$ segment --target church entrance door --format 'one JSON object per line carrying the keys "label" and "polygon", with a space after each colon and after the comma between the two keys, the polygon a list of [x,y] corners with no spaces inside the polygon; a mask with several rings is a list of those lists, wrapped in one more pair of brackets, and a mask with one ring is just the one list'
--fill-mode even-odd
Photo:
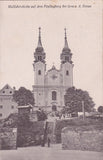
{"label": "church entrance door", "polygon": [[52,111],[57,111],[57,109],[56,105],[53,105],[52,107]]}

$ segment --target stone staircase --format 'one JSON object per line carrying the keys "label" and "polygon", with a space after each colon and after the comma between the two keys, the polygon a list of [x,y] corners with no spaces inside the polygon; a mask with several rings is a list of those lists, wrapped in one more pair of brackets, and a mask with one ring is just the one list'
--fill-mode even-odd
{"label": "stone staircase", "polygon": [[46,121],[44,127],[44,138],[46,143],[48,135],[51,141],[51,143],[53,143],[54,145],[55,141],[55,121]]}

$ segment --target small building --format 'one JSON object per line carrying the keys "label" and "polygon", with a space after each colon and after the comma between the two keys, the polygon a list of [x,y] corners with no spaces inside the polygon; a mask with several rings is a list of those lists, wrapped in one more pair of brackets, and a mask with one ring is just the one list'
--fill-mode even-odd
{"label": "small building", "polygon": [[28,105],[24,106],[18,106],[18,113],[19,115],[28,114],[30,121],[33,122],[38,120],[37,116],[37,112],[35,111],[33,111],[33,106],[31,105]]}
{"label": "small building", "polygon": [[18,114],[30,114],[32,110],[32,106],[31,105],[27,105],[25,106],[20,106],[16,107],[18,108]]}
{"label": "small building", "polygon": [[15,89],[11,88],[7,83],[0,91],[0,119],[6,118],[7,117],[12,113],[17,113],[17,104],[14,100],[13,98],[14,90]]}
{"label": "small building", "polygon": [[[78,112],[78,117],[83,116],[83,112]],[[89,112],[85,112],[85,116],[90,116],[91,114]]]}

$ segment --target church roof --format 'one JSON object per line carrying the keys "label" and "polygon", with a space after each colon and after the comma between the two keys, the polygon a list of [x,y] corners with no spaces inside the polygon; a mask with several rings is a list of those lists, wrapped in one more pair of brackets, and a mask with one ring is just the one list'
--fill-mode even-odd
{"label": "church roof", "polygon": [[41,29],[39,26],[39,31],[38,42],[36,50],[35,48],[34,57],[35,59],[34,62],[42,61],[41,62],[45,63],[45,54],[43,46],[42,48],[41,35]]}
{"label": "church roof", "polygon": [[38,42],[38,46],[36,47],[42,47],[41,36],[41,28],[39,26],[39,33]]}
{"label": "church roof", "polygon": [[38,42],[36,50],[37,53],[38,51],[38,53],[43,51],[43,49],[41,39],[41,28],[39,26],[39,31]]}
{"label": "church roof", "polygon": [[71,51],[68,45],[67,36],[66,32],[66,28],[64,29],[65,31],[64,43],[64,47],[62,51],[62,52],[68,54],[66,53],[71,53]]}
{"label": "church roof", "polygon": [[58,70],[57,70],[54,64],[53,64],[52,68],[47,71],[49,72],[53,70],[60,71]]}
{"label": "church roof", "polygon": [[12,96],[14,92],[14,88],[13,90],[7,83],[0,91],[0,96],[2,96],[6,95],[4,96],[8,95]]}

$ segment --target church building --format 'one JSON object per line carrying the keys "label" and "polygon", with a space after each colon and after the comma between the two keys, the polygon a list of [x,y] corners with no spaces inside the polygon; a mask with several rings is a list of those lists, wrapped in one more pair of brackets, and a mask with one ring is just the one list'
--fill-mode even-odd
{"label": "church building", "polygon": [[60,68],[58,71],[54,65],[53,65],[51,69],[47,71],[46,70],[46,54],[42,45],[41,38],[41,28],[39,28],[39,32],[38,43],[36,50],[35,48],[34,57],[34,61],[33,65],[34,71],[34,81],[33,90],[35,101],[35,106],[41,108],[45,109],[49,111],[53,111],[60,110],[64,105],[65,107],[64,100],[64,96],[68,88],[73,86],[73,68],[72,55],[71,51],[68,46],[67,36],[66,33],[66,28],[65,30],[64,45],[64,49],[63,47],[62,52],[60,55],[60,62],[61,60]]}
{"label": "church building", "polygon": [[17,113],[18,112],[17,107],[17,103],[14,101],[13,96],[15,89],[10,87],[7,83],[0,91],[0,119],[6,118],[7,117],[12,113]]}

